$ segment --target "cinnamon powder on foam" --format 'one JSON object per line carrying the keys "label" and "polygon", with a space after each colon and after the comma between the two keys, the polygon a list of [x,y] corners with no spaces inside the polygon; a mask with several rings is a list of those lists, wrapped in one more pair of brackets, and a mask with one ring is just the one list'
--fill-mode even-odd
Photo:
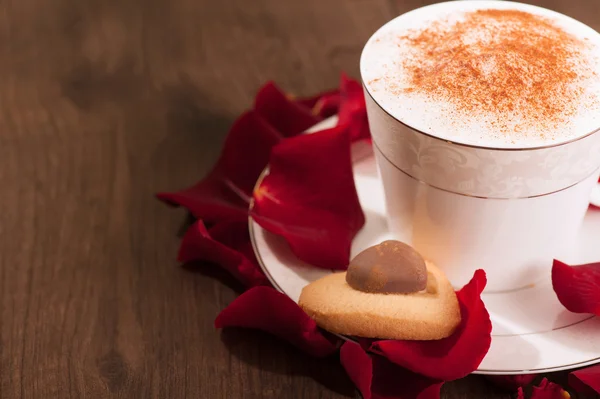
{"label": "cinnamon powder on foam", "polygon": [[542,138],[545,131],[556,129],[579,110],[584,89],[577,83],[594,75],[593,70],[588,67],[583,52],[585,43],[558,27],[545,18],[517,10],[479,10],[465,14],[464,18],[452,24],[442,21],[434,22],[426,29],[399,36],[397,44],[405,49],[407,44],[412,47],[411,55],[402,61],[403,67],[408,74],[409,87],[400,88],[388,81],[388,87],[397,93],[419,93],[434,101],[443,101],[454,105],[455,113],[449,120],[462,118],[475,114],[484,114],[491,128],[496,132],[508,134],[522,130],[536,130]]}

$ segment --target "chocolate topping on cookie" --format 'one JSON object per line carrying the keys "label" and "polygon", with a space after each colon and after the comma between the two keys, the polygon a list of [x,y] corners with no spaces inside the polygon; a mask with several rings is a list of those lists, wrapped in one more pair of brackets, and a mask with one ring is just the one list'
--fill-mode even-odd
{"label": "chocolate topping on cookie", "polygon": [[399,293],[406,294],[424,290],[427,285],[427,271],[425,262],[421,255],[412,247],[399,241],[389,240],[366,249],[360,253],[351,261],[346,274],[346,282],[353,288],[360,291],[375,293]]}

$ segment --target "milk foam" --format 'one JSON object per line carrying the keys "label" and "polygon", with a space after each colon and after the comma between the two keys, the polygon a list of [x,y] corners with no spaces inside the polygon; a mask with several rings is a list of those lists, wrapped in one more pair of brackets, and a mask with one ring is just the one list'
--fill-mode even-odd
{"label": "milk foam", "polygon": [[[600,128],[600,34],[580,22],[560,14],[538,7],[505,1],[452,1],[421,8],[398,17],[382,27],[370,38],[363,52],[360,65],[362,78],[369,94],[389,114],[412,128],[446,140],[464,144],[495,148],[529,148],[560,144],[588,134]],[[543,17],[584,43],[583,58],[590,73],[585,74],[585,78],[575,82],[582,95],[565,99],[573,110],[560,123],[540,125],[533,120],[526,120],[528,115],[513,114],[500,116],[510,131],[499,129],[497,123],[492,123],[499,117],[486,112],[460,110],[452,101],[425,95],[417,91],[401,90],[411,88],[409,73],[403,65],[405,58],[411,56],[410,50],[398,45],[397,37],[422,29],[435,21],[450,23],[463,19],[465,14],[473,11],[490,9],[499,10],[519,10]]]}

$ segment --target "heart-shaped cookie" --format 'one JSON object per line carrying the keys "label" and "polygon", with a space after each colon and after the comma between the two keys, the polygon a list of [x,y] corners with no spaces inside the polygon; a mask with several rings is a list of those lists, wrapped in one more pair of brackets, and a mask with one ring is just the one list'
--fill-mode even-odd
{"label": "heart-shaped cookie", "polygon": [[302,291],[299,301],[300,307],[323,328],[331,332],[353,336],[372,338],[410,340],[433,340],[445,338],[452,334],[461,321],[460,310],[455,291],[443,273],[433,264],[424,260],[412,247],[398,241],[387,241],[367,249],[356,256],[351,262],[347,272],[331,274],[309,284]]}

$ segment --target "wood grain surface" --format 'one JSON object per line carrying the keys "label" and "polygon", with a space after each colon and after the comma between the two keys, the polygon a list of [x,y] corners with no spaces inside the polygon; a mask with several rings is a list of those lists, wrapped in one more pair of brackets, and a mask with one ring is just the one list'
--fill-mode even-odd
{"label": "wood grain surface", "polygon": [[[342,70],[358,78],[358,59],[363,43],[376,28],[399,13],[431,2],[414,0],[297,0],[4,0],[0,2],[0,244],[0,398],[293,398],[359,398],[336,358],[315,361],[290,346],[261,333],[235,330],[215,331],[212,320],[236,295],[239,288],[230,278],[207,265],[190,270],[179,267],[175,258],[185,211],[168,209],[153,198],[155,191],[183,188],[203,176],[216,158],[229,125],[240,112],[249,107],[257,87],[270,78],[292,93],[309,94],[335,86]],[[507,399],[512,396],[496,390],[481,377],[475,376],[444,386],[444,399],[482,398]],[[600,28],[600,2],[595,0],[549,0],[536,2]]]}

